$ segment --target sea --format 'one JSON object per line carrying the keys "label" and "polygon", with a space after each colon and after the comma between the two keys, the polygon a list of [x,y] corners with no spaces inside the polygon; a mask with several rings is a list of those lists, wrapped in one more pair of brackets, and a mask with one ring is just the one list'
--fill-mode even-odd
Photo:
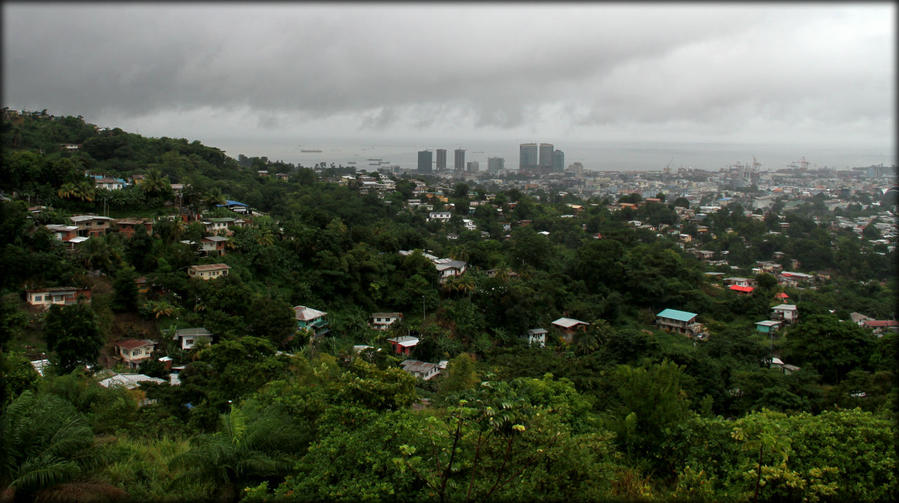
{"label": "sea", "polygon": [[[787,145],[702,143],[602,142],[555,142],[554,146],[565,153],[565,166],[580,161],[587,171],[659,171],[665,169],[691,168],[715,171],[740,163],[750,166],[754,159],[761,164],[761,171],[773,171],[806,161],[809,168],[847,169],[875,165],[896,165],[896,150]],[[228,155],[266,156],[273,161],[282,161],[309,167],[322,163],[349,166],[359,169],[374,170],[382,166],[399,166],[401,170],[417,170],[417,152],[423,150],[447,149],[447,168],[453,169],[455,149],[465,149],[465,162],[477,161],[481,170],[486,170],[488,157],[502,157],[506,170],[517,170],[519,162],[519,144],[514,142],[479,141],[451,142],[432,141],[427,143],[383,142],[362,143],[339,141],[300,139],[295,142],[273,141],[218,141]],[[540,142],[526,139],[521,142]],[[436,153],[432,157],[436,163]]]}

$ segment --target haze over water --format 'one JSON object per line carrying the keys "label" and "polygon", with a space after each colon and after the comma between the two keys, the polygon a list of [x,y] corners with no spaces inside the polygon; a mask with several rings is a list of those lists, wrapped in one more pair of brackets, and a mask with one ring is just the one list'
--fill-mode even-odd
{"label": "haze over water", "polygon": [[[777,145],[674,143],[646,143],[598,142],[591,143],[553,143],[556,148],[565,151],[565,166],[580,161],[588,171],[657,171],[669,166],[674,170],[681,167],[716,171],[739,162],[751,164],[753,156],[762,164],[761,170],[778,170],[805,157],[811,167],[843,169],[874,164],[895,165],[895,152],[880,152],[875,149],[852,148],[848,149],[832,148],[828,149]],[[306,139],[293,144],[285,144],[279,141],[243,143],[239,140],[230,143],[230,148],[223,145],[213,145],[224,149],[229,155],[266,156],[271,160],[279,160],[309,167],[319,162],[352,165],[359,169],[375,169],[368,159],[380,159],[387,165],[399,165],[401,169],[413,170],[417,169],[417,151],[446,148],[448,169],[453,168],[453,149],[462,148],[466,150],[465,162],[478,161],[480,170],[486,170],[488,157],[503,157],[507,170],[517,170],[519,159],[518,143],[472,141],[455,143],[434,141],[420,144],[378,141],[371,143],[354,143],[343,141]],[[541,142],[535,137],[521,142]],[[302,152],[302,150],[321,150],[322,152]]]}

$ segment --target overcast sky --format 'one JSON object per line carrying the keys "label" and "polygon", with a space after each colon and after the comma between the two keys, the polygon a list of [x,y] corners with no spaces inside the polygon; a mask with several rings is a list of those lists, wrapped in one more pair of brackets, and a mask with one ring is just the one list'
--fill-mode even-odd
{"label": "overcast sky", "polygon": [[234,152],[252,153],[253,146],[324,141],[409,144],[472,141],[628,142],[672,142],[789,144],[866,150],[895,156],[896,13],[894,4],[653,4],[619,5],[603,3],[549,4],[237,4],[22,4],[3,2],[3,104],[8,107],[84,116],[87,121],[153,136],[187,137]]}

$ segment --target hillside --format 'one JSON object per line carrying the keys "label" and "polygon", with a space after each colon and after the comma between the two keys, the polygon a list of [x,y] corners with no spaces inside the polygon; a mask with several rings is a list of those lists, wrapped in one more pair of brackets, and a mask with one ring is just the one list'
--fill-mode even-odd
{"label": "hillside", "polygon": [[[330,500],[645,500],[772,501],[829,500],[888,501],[897,489],[893,415],[896,403],[895,257],[850,232],[819,223],[808,213],[754,215],[735,204],[696,222],[681,201],[627,195],[616,201],[396,174],[362,174],[348,168],[303,167],[261,158],[230,158],[218,149],[184,139],[152,138],[87,124],[80,118],[3,110],[0,219],[2,420],[0,430],[6,462],[0,469],[0,490],[21,499],[200,500],[233,501]],[[102,386],[113,375],[159,377],[131,389]],[[717,266],[686,250],[687,237],[702,250],[730,257]],[[73,293],[59,306],[49,299],[67,287]],[[29,362],[48,358],[42,377]],[[56,448],[53,460],[35,453]]]}

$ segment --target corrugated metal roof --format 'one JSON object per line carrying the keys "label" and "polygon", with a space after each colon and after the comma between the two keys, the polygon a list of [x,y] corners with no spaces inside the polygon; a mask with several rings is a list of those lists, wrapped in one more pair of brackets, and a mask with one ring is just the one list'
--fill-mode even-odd
{"label": "corrugated metal roof", "polygon": [[678,320],[676,321],[688,322],[699,315],[696,313],[687,312],[673,309],[666,309],[656,315],[657,317]]}

